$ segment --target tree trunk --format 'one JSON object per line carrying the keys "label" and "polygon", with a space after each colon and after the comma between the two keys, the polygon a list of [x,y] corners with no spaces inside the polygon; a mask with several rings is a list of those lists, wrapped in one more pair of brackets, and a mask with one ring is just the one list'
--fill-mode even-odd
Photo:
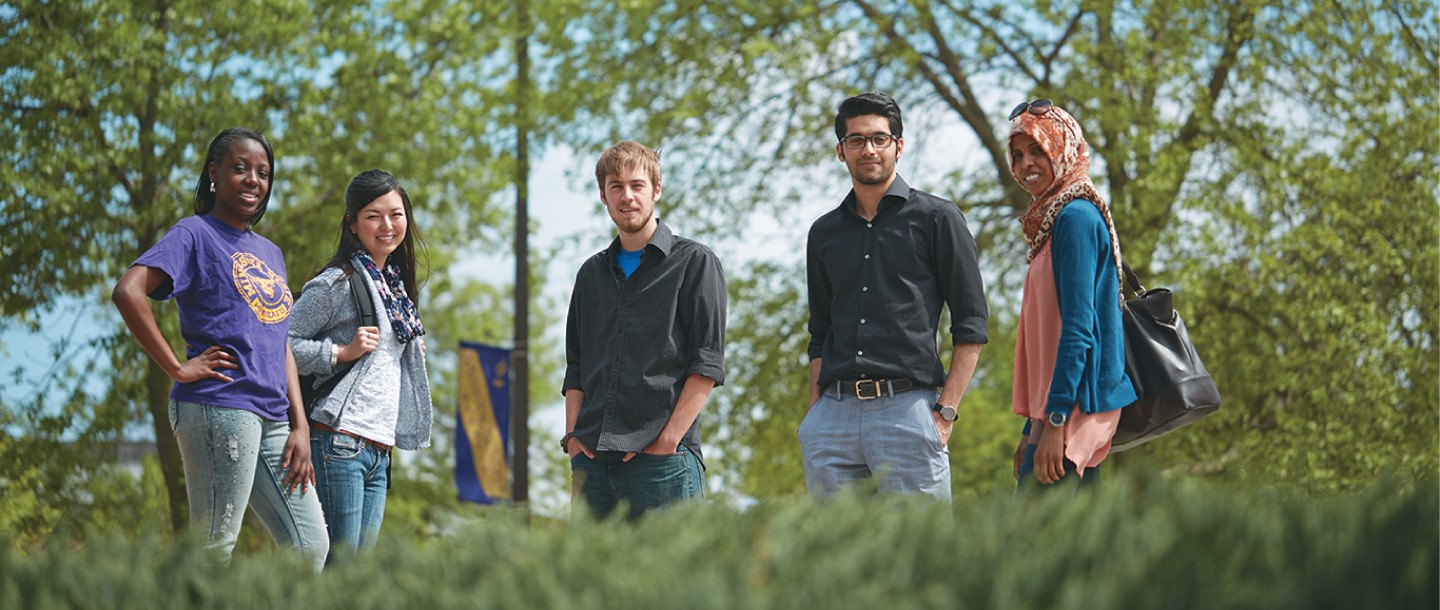
{"label": "tree trunk", "polygon": [[517,69],[516,92],[517,159],[515,180],[516,206],[514,249],[516,260],[514,306],[514,348],[511,355],[511,428],[513,477],[512,500],[517,505],[528,504],[529,401],[528,342],[529,324],[528,313],[529,291],[528,222],[529,126],[528,122],[529,82],[528,36],[530,28],[529,2],[521,1],[517,6],[520,36],[516,38],[516,61]]}
{"label": "tree trunk", "polygon": [[184,470],[176,439],[170,426],[169,415],[169,394],[173,381],[154,360],[147,358],[148,362],[146,377],[147,399],[154,429],[156,445],[168,501],[172,532],[181,532],[186,525],[188,504],[184,482]]}

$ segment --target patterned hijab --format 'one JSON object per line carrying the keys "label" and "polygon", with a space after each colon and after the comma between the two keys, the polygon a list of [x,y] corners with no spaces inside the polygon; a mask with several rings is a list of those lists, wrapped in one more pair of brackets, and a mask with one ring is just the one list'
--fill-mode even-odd
{"label": "patterned hijab", "polygon": [[[1029,248],[1027,262],[1033,259],[1050,239],[1055,220],[1063,207],[1074,199],[1087,199],[1095,205],[1103,217],[1108,228],[1118,275],[1121,264],[1120,245],[1108,204],[1097,191],[1089,175],[1090,164],[1089,149],[1079,123],[1068,113],[1057,106],[1052,106],[1039,115],[1024,111],[1011,121],[1010,140],[1021,134],[1028,135],[1036,141],[1049,159],[1055,180],[1046,191],[1034,199],[1020,219]],[[1014,172],[1012,157],[1012,177]]]}

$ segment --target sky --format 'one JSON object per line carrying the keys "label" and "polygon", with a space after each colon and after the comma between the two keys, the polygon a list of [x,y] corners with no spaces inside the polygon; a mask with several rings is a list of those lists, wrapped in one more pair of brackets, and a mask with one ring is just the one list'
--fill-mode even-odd
{"label": "sky", "polygon": [[[568,299],[569,285],[584,257],[606,246],[614,231],[601,206],[590,175],[593,159],[579,159],[569,148],[553,147],[537,162],[530,183],[530,214],[537,229],[530,241],[531,252],[555,250],[538,297],[547,297],[563,304]],[[10,325],[0,331],[0,400],[8,404],[24,404],[50,387],[48,381],[57,362],[56,349],[62,350],[59,358],[84,370],[106,366],[105,353],[85,347],[88,342],[121,322],[106,295],[61,300],[53,311],[40,315],[41,331],[33,334]],[[803,245],[808,224],[836,204],[850,187],[842,166],[836,163],[834,183],[816,186],[816,196],[796,207],[760,214],[744,221],[746,236],[741,244],[711,244],[732,269],[747,260],[798,261],[803,255]],[[946,162],[974,148],[974,135],[956,125],[939,125],[928,134],[916,133],[914,124],[907,134],[907,153],[897,169],[920,189],[933,168],[954,166]],[[513,255],[507,250],[462,256],[449,273],[507,283],[513,276]],[[542,404],[532,407],[535,427],[555,428],[557,438],[564,414],[553,415]],[[829,160],[829,150],[817,152],[817,159]],[[665,210],[663,198],[657,208],[663,219]],[[12,374],[17,368],[21,370],[18,381]],[[685,227],[675,227],[683,235]]]}
{"label": "sky", "polygon": [[[531,303],[546,299],[559,303],[567,302],[571,283],[584,257],[607,246],[615,231],[599,200],[593,181],[593,157],[588,151],[583,159],[566,147],[552,147],[535,165],[530,181],[530,215],[536,230],[530,238],[531,252],[556,251],[544,276],[546,280]],[[106,295],[96,295],[86,299],[63,299],[53,311],[41,316],[41,332],[33,334],[10,327],[0,331],[0,403],[26,404],[51,387],[47,382],[57,362],[56,346],[65,346],[60,357],[81,371],[108,366],[106,352],[86,347],[87,342],[122,322]],[[730,244],[710,244],[730,269],[754,259],[797,263],[803,258],[805,235],[814,219],[834,207],[849,190],[850,183],[841,163],[833,163],[833,181],[811,187],[815,195],[797,205],[763,212],[737,222],[744,224],[744,239]],[[907,149],[897,168],[916,188],[939,181],[941,169],[954,166],[954,160],[976,150],[974,135],[960,125],[933,125],[907,120]],[[499,251],[462,254],[449,273],[503,283],[513,280],[513,253],[507,248]],[[531,434],[558,438],[563,434],[564,408],[558,392],[531,393]],[[549,458],[550,444],[532,443],[530,457],[533,466]],[[532,467],[532,499],[538,499],[542,488],[556,483],[535,480],[538,470]],[[454,397],[436,397],[436,409],[454,412]],[[554,345],[563,344],[562,325],[547,330]],[[815,151],[818,161],[833,160],[833,150]],[[104,377],[97,376],[92,395],[103,391]],[[149,425],[135,426],[136,436],[149,433]],[[666,205],[663,198],[656,209],[663,219]],[[563,494],[563,489],[547,489],[545,495]],[[16,367],[22,370],[18,382],[11,376]],[[686,234],[685,226],[678,226],[677,233]],[[667,184],[667,190],[684,186]]]}

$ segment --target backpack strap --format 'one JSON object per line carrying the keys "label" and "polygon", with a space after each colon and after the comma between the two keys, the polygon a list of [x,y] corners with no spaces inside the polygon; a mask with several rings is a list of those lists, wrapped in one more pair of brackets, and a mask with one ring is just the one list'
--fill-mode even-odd
{"label": "backpack strap", "polygon": [[[377,318],[372,298],[364,278],[359,271],[351,271],[348,278],[352,300],[359,313],[359,326],[377,326]],[[308,413],[319,399],[329,394],[357,363],[366,356],[361,356],[361,358],[351,362],[338,364],[334,369],[333,374],[316,387],[310,387],[310,382],[302,380],[301,385],[303,402]]]}
{"label": "backpack strap", "polygon": [[353,300],[359,314],[360,326],[376,326],[377,320],[374,304],[364,278],[360,272],[352,271],[349,276],[349,283]]}

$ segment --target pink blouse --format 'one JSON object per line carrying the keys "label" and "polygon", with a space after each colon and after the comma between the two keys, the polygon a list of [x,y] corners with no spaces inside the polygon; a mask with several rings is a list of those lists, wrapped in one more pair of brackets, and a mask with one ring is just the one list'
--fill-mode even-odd
{"label": "pink blouse", "polygon": [[[1050,244],[1046,243],[1030,263],[1027,270],[1018,325],[1013,392],[1013,412],[1035,421],[1031,427],[1030,443],[1037,443],[1043,428],[1050,385],[1054,370],[1062,323],[1055,286]],[[1094,414],[1087,414],[1073,408],[1065,428],[1065,457],[1082,468],[1098,466],[1108,454],[1121,413],[1120,409]]]}

